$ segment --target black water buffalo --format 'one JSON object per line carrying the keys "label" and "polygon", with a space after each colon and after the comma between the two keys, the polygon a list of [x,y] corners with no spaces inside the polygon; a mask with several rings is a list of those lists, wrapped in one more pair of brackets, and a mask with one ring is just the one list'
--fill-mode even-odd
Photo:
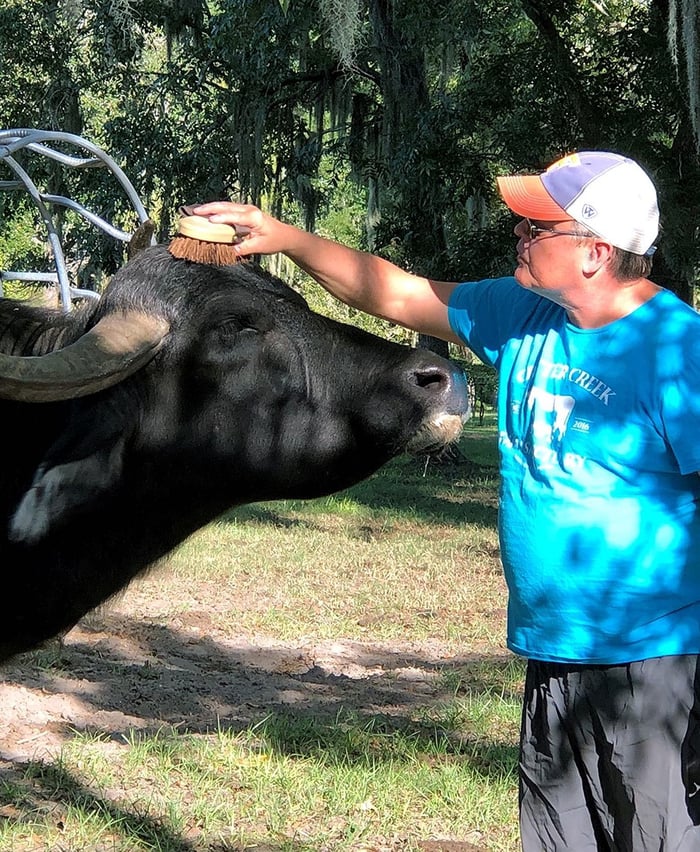
{"label": "black water buffalo", "polygon": [[366,477],[399,452],[443,445],[458,436],[468,408],[464,374],[432,353],[391,343],[314,313],[296,292],[253,265],[204,266],[173,258],[165,246],[155,246],[136,256],[114,277],[101,299],[67,314],[0,300],[0,414],[6,442],[0,475],[2,595],[0,661],[65,630],[200,527],[234,505],[274,499],[309,498],[339,490]]}

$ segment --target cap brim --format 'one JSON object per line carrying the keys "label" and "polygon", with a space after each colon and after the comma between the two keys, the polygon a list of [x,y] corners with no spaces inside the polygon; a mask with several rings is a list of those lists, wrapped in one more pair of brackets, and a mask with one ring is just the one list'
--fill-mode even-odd
{"label": "cap brim", "polygon": [[506,205],[516,214],[528,218],[545,221],[554,221],[570,218],[566,211],[555,202],[547,191],[538,175],[517,175],[497,178],[498,189]]}

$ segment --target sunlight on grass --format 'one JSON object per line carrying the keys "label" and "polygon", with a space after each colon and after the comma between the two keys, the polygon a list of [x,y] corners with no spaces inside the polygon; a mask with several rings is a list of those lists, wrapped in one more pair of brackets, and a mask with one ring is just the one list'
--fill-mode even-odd
{"label": "sunlight on grass", "polygon": [[[500,566],[496,523],[495,480],[489,470],[467,480],[449,477],[450,469],[425,477],[418,462],[405,458],[344,493],[312,501],[285,501],[244,507],[227,515],[188,540],[171,556],[163,570],[174,572],[193,593],[181,602],[182,608],[198,608],[195,579],[204,575],[221,583],[221,607],[212,615],[218,629],[266,633],[281,640],[297,635],[328,639],[337,636],[359,639],[433,638],[478,650],[482,644],[490,646],[503,621],[505,591]],[[490,435],[491,454],[494,459],[494,435]]]}
{"label": "sunlight on grass", "polygon": [[[498,546],[495,531],[481,528],[451,528],[432,523],[429,528],[401,520],[376,524],[370,517],[344,517],[339,527],[337,516],[316,515],[313,524],[276,528],[254,522],[223,525],[208,529],[182,547],[170,560],[169,570],[177,573],[189,588],[202,572],[221,583],[221,609],[214,614],[218,626],[236,625],[237,630],[262,631],[280,639],[301,634],[323,638],[338,636],[365,638],[368,632],[382,640],[410,635],[415,639],[431,637],[465,643],[492,642],[492,622],[502,619],[504,587],[497,556]],[[182,605],[197,606],[196,593]],[[299,516],[294,510],[284,514],[289,521]]]}

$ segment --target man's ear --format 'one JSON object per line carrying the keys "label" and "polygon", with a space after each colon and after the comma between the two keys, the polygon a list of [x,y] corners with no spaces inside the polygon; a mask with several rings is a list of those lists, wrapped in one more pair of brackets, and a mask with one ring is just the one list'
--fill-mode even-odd
{"label": "man's ear", "polygon": [[583,272],[588,276],[592,275],[605,268],[612,257],[614,249],[611,244],[597,238],[586,239],[585,251],[583,263]]}

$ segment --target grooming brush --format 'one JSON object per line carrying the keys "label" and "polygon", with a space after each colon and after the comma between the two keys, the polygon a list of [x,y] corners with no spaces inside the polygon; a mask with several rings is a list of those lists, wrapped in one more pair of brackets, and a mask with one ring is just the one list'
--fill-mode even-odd
{"label": "grooming brush", "polygon": [[176,236],[170,241],[168,248],[171,254],[175,257],[197,263],[220,266],[237,264],[241,259],[235,251],[234,246],[241,241],[250,231],[246,227],[211,222],[204,217],[191,214],[192,206],[179,207],[180,218],[178,223]]}

